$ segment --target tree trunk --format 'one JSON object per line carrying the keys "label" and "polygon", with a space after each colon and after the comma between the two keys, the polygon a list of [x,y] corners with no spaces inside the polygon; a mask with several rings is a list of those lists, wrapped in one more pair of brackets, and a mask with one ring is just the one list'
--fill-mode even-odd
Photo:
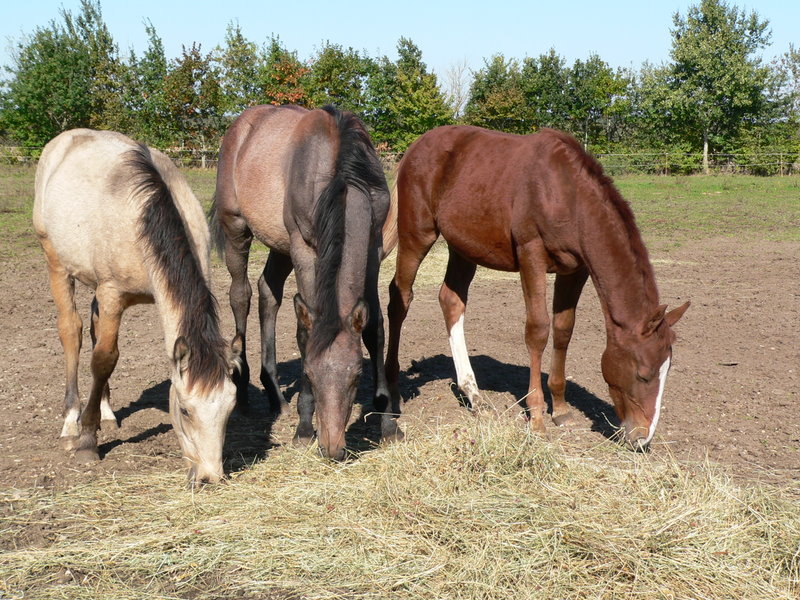
{"label": "tree trunk", "polygon": [[709,168],[708,153],[708,132],[704,130],[703,135],[703,157],[702,161],[703,171],[707,176],[710,172]]}

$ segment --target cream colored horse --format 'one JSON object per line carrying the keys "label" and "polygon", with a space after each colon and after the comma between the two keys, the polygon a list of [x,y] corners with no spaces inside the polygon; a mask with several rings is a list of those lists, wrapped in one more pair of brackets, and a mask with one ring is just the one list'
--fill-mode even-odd
{"label": "cream colored horse", "polygon": [[[222,452],[227,421],[234,406],[236,389],[230,377],[238,364],[239,339],[229,349],[220,334],[216,303],[209,286],[209,234],[203,211],[182,175],[166,155],[138,144],[119,133],[79,129],[60,134],[45,147],[36,172],[33,224],[47,260],[51,287],[58,314],[58,330],[66,361],[66,388],[62,442],[82,462],[99,459],[96,432],[102,422],[116,427],[116,420],[109,403],[109,378],[118,360],[118,331],[123,310],[134,304],[155,302],[161,315],[167,353],[172,362],[170,414],[184,454],[190,466],[190,484],[215,482],[223,477]],[[75,279],[95,290],[90,329],[93,346],[91,364],[93,383],[86,407],[82,412],[77,387],[77,368],[82,339],[82,323],[74,302]]]}

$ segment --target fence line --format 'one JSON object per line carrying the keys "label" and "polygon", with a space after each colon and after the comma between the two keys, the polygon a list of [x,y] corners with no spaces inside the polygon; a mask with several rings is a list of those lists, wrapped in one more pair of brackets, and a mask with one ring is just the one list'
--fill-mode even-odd
{"label": "fence line", "polygon": [[[596,153],[595,155],[610,175],[636,174],[692,174],[702,172],[702,153],[662,152],[635,152],[631,153]],[[797,153],[768,151],[763,152],[755,151],[746,153],[709,153],[709,168],[714,173],[773,175],[800,174],[800,157]],[[217,168],[218,149],[176,147],[162,150],[181,167]],[[16,164],[34,164],[41,151],[41,147],[9,146],[0,146],[0,162]],[[397,164],[400,154],[393,152],[381,152],[380,157],[385,169],[390,170]]]}

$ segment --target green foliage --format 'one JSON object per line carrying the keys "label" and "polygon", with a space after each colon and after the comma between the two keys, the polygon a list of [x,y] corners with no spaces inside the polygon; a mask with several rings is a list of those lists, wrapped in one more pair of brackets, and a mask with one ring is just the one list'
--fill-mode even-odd
{"label": "green foliage", "polygon": [[259,103],[262,96],[262,91],[259,84],[260,75],[264,68],[264,58],[259,53],[256,44],[246,39],[242,33],[239,25],[229,24],[225,40],[225,47],[219,51],[220,82],[224,99],[223,109],[226,114],[237,115],[248,107]]}
{"label": "green foliage", "polygon": [[704,152],[723,146],[726,139],[734,138],[746,123],[756,120],[766,109],[765,95],[769,82],[769,71],[754,54],[769,43],[768,21],[761,21],[755,11],[748,14],[728,5],[722,0],[701,0],[700,4],[690,7],[685,18],[675,13],[671,56],[673,62],[666,67],[649,72],[648,91],[654,95],[648,102],[649,107],[648,116],[682,140],[689,141],[697,148],[703,148]]}
{"label": "green foliage", "polygon": [[470,98],[465,107],[464,121],[470,124],[511,133],[524,134],[533,132],[533,124],[530,117],[530,110],[526,102],[526,95],[518,63],[513,59],[507,60],[501,53],[485,63],[485,67],[475,74],[470,90]]}
{"label": "green foliage", "polygon": [[166,107],[179,144],[190,147],[197,146],[216,145],[224,130],[225,124],[222,118],[222,110],[224,98],[218,72],[209,55],[202,55],[200,44],[193,44],[190,49],[183,48],[182,56],[175,61],[164,82],[164,94]]}
{"label": "green foliage", "polygon": [[453,122],[452,113],[438,84],[436,74],[428,73],[419,48],[410,40],[402,37],[398,43],[398,61],[392,63],[386,56],[380,60],[368,81],[365,120],[372,129],[373,138],[377,144],[386,146],[394,151],[403,152],[418,136],[432,128]]}
{"label": "green foliage", "polygon": [[570,114],[570,100],[568,95],[570,72],[565,66],[565,60],[551,48],[549,52],[536,58],[526,58],[523,63],[521,74],[525,100],[531,111],[531,118],[537,128],[547,127],[565,130],[569,128]]}
{"label": "green foliage", "polygon": [[366,91],[368,78],[378,69],[375,61],[351,48],[344,49],[341,45],[326,42],[312,61],[309,77],[312,104],[319,107],[330,102],[341,109],[361,114],[367,106]]}
{"label": "green foliage", "polygon": [[283,45],[278,37],[272,37],[266,48],[263,67],[259,75],[262,102],[277,105],[289,104],[308,105],[310,101],[308,88],[308,79],[309,69],[300,62],[295,52],[288,51]]}
{"label": "green foliage", "polygon": [[0,104],[2,127],[11,133],[18,142],[32,146],[41,146],[63,130],[76,127],[99,127],[116,122],[121,112],[119,97],[121,69],[116,47],[102,18],[99,2],[81,0],[81,11],[76,18],[68,11],[61,9],[62,22],[53,21],[46,27],[37,29],[31,37],[17,44],[12,66],[6,70],[13,76],[7,83]]}

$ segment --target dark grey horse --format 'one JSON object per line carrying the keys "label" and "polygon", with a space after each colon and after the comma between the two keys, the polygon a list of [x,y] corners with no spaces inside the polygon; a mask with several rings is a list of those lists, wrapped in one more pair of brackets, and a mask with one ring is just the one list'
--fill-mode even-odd
{"label": "dark grey horse", "polygon": [[[362,365],[361,337],[370,353],[375,384],[374,407],[382,413],[382,435],[387,438],[402,436],[393,417],[399,406],[386,413],[389,399],[383,364],[384,327],[377,289],[380,262],[396,242],[395,216],[381,165],[362,122],[352,114],[329,107],[310,111],[296,106],[255,106],[242,113],[227,131],[221,146],[215,198],[211,216],[213,236],[223,251],[231,278],[230,297],[237,333],[245,339],[251,292],[246,270],[253,235],[271,249],[258,285],[261,332],[261,380],[273,408],[286,403],[278,384],[275,343],[275,323],[286,279],[294,267],[298,290],[294,303],[298,321],[297,338],[303,362],[303,373],[298,403],[300,420],[294,439],[307,444],[314,436],[312,418],[316,403],[319,446],[323,455],[340,460],[345,454],[345,429],[355,397]],[[245,358],[236,396],[241,406],[246,409],[249,369]]]}

